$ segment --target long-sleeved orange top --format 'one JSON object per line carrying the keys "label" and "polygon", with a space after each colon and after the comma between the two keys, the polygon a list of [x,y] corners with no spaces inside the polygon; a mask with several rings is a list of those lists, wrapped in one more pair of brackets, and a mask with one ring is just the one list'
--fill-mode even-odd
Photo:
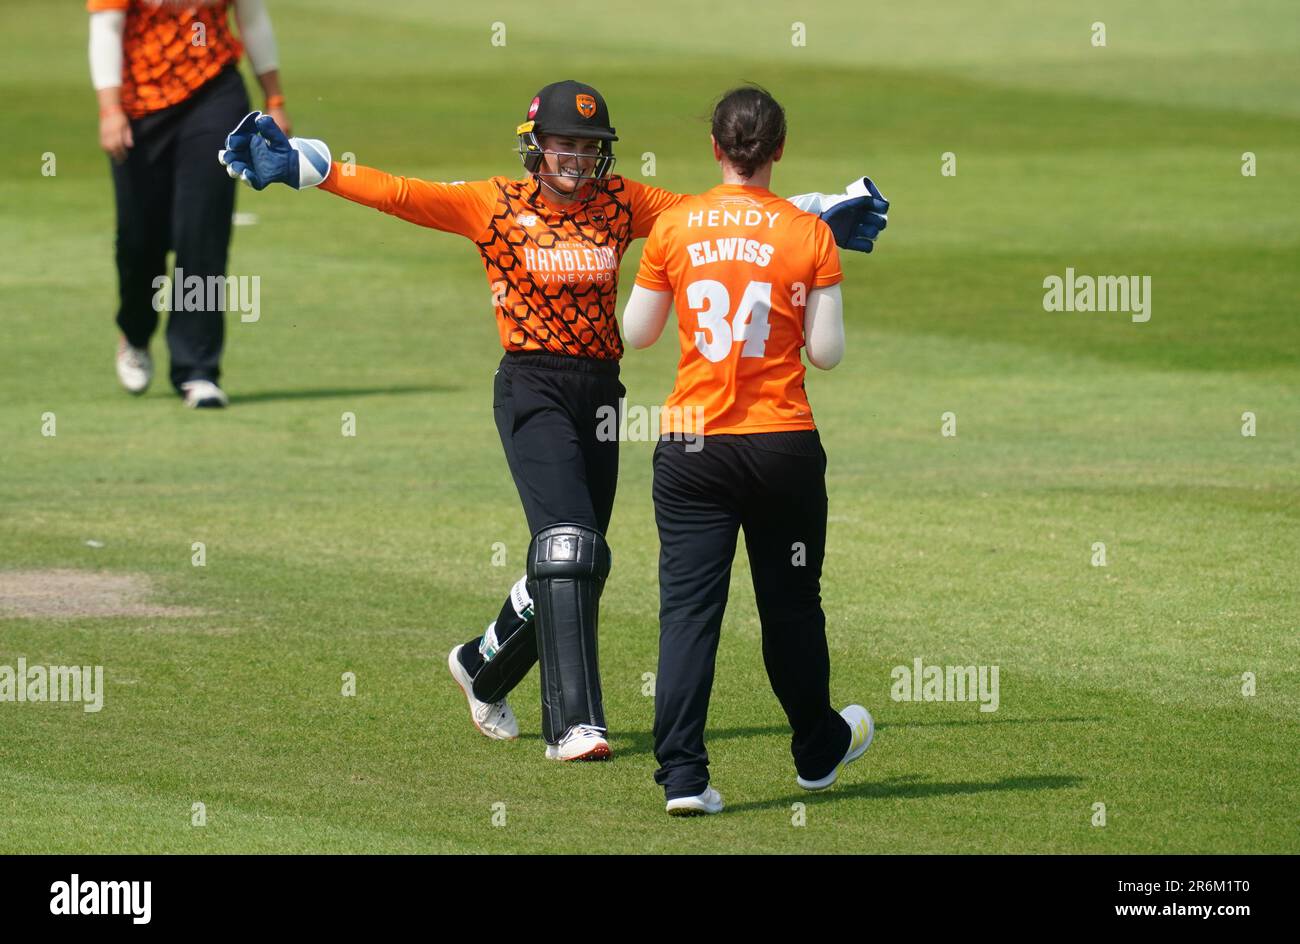
{"label": "long-sleeved orange top", "polygon": [[438,183],[391,175],[372,168],[335,163],[321,189],[420,225],[465,236],[478,246],[492,291],[501,344],[510,351],[539,351],[601,359],[619,359],[624,351],[615,315],[619,261],[633,239],[647,237],[659,215],[687,197],[614,175],[601,192],[587,202],[560,208],[548,202],[536,177],[514,180],[500,175],[485,181]]}

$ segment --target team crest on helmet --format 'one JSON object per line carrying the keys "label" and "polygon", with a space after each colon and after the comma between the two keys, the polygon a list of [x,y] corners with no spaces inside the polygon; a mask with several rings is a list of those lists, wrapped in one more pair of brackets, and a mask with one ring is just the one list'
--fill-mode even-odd
{"label": "team crest on helmet", "polygon": [[532,101],[528,110],[528,118],[531,119],[535,118],[536,114],[539,109],[541,100],[540,97],[535,97]]}
{"label": "team crest on helmet", "polygon": [[587,94],[578,94],[576,97],[576,107],[580,114],[585,118],[590,118],[596,113],[597,105],[595,98],[591,95]]}

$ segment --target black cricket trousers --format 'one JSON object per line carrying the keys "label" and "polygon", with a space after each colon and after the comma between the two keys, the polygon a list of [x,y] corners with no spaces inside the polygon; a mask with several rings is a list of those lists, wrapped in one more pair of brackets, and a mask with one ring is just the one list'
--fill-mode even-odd
{"label": "black cricket trousers", "polygon": [[497,428],[532,534],[554,523],[571,522],[605,533],[609,525],[617,484],[618,462],[618,437],[600,436],[600,419],[613,410],[615,418],[626,390],[619,380],[619,362],[536,352],[506,352],[495,375],[493,407]]}
{"label": "black cricket trousers", "polygon": [[[616,434],[625,389],[619,378],[619,362],[536,352],[506,352],[494,376],[494,416],[509,468],[524,508],[531,537],[547,526],[565,522],[583,525],[605,535],[610,521],[617,486],[619,437],[602,435],[612,424],[601,420],[610,417]],[[496,620],[496,634],[502,644],[525,625],[508,594]],[[478,648],[481,636],[467,642],[461,652],[461,662],[473,677],[484,665]]]}
{"label": "black cricket trousers", "polygon": [[655,699],[654,742],[659,767],[654,776],[669,799],[700,794],[710,782],[704,732],[719,639],[739,531],[743,528],[762,631],[762,652],[769,680],[793,731],[791,750],[798,773],[809,780],[823,777],[841,760],[851,740],[850,727],[830,705],[829,659],[820,591],[827,523],[826,457],[816,430],[735,435],[707,435],[701,444],[661,439],[654,453],[653,497],[660,542],[660,647]]}
{"label": "black cricket trousers", "polygon": [[[165,274],[168,249],[175,249],[175,265],[187,277],[225,276],[236,185],[216,159],[227,135],[249,111],[249,101],[238,69],[231,65],[201,87],[186,101],[132,121],[133,146],[122,164],[111,164],[116,201],[116,261],[119,279],[119,307],[116,322],[131,346],[146,348],[159,323],[154,279]],[[224,311],[184,311],[173,296],[165,335],[170,353],[170,380],[175,388],[193,378],[218,382],[225,330]],[[183,286],[173,284],[174,293]]]}

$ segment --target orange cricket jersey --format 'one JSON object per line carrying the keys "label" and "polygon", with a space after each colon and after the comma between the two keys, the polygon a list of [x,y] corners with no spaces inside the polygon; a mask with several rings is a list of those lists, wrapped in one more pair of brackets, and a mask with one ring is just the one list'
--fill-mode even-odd
{"label": "orange cricket jersey", "polygon": [[680,355],[676,385],[662,414],[661,433],[755,433],[816,428],[804,388],[805,371],[800,353],[804,343],[804,315],[809,292],[842,281],[837,249],[828,224],[763,188],[726,184],[687,199],[660,217],[645,246],[636,283],[648,289],[673,292],[679,327]]}
{"label": "orange cricket jersey", "polygon": [[126,10],[123,38],[123,79],[121,87],[121,104],[128,117],[137,118],[184,101],[231,62],[237,62],[242,54],[242,46],[229,29],[228,14],[232,0],[87,0],[87,10],[92,13],[109,10]]}
{"label": "orange cricket jersey", "polygon": [[547,352],[600,359],[619,359],[624,351],[615,313],[619,262],[632,239],[647,236],[660,213],[686,197],[613,175],[602,192],[586,203],[563,207],[552,206],[534,177],[516,180],[501,176],[475,182],[439,183],[390,175],[366,166],[349,167],[337,162],[320,188],[417,224],[465,236],[478,246],[491,289],[501,343],[506,350]]}

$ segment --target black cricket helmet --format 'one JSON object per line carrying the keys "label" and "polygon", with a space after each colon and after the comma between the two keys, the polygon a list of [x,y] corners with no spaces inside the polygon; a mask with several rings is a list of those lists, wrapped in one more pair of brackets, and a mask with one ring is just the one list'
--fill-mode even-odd
{"label": "black cricket helmet", "polygon": [[[537,137],[542,134],[594,139],[600,141],[600,150],[590,179],[598,182],[606,179],[615,162],[612,143],[618,140],[614,127],[610,126],[608,108],[602,95],[593,87],[571,79],[547,85],[532,99],[524,122],[517,127],[518,148],[525,170],[541,179],[556,176],[543,171],[543,150]],[[553,152],[568,157],[571,152]],[[576,158],[591,156],[573,153]]]}

